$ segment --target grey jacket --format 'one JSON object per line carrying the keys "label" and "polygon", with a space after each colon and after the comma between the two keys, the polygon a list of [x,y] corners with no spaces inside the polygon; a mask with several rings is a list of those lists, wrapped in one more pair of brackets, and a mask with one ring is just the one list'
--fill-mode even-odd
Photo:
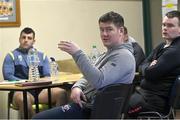
{"label": "grey jacket", "polygon": [[135,73],[135,60],[133,54],[133,49],[131,44],[125,44],[117,45],[110,48],[107,52],[100,56],[95,65],[92,65],[89,59],[81,50],[77,52],[73,55],[73,58],[80,69],[84,77],[78,81],[73,85],[73,89],[75,87],[79,87],[83,91],[87,98],[88,102],[92,103],[93,100],[98,89],[111,84],[120,83],[124,83],[129,84],[133,81]]}

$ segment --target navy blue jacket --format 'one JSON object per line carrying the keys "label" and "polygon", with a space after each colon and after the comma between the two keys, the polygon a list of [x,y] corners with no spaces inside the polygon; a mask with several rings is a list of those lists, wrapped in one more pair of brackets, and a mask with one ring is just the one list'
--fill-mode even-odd
{"label": "navy blue jacket", "polygon": [[[19,48],[18,48],[13,51],[7,54],[4,60],[3,65],[3,76],[5,80],[10,80],[8,81],[17,80],[28,79],[29,67],[27,59],[27,55],[28,55],[27,51],[25,52]],[[38,51],[38,56],[40,60],[39,66],[38,67],[40,75],[40,77],[49,76],[50,76],[50,71],[49,62],[47,56],[43,56],[45,55],[43,53]]]}

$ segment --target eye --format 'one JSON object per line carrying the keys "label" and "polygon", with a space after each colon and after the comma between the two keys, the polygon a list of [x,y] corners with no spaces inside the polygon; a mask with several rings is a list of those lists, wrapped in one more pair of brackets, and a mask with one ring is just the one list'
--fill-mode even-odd
{"label": "eye", "polygon": [[22,36],[22,39],[26,39],[26,37],[24,36]]}
{"label": "eye", "polygon": [[100,32],[103,32],[105,30],[101,28],[100,27]]}
{"label": "eye", "polygon": [[32,37],[28,37],[29,41],[30,40],[34,39]]}
{"label": "eye", "polygon": [[112,28],[107,28],[106,31],[109,32],[113,30]]}
{"label": "eye", "polygon": [[163,23],[162,26],[165,27],[170,28],[175,26],[172,24],[166,23],[168,24]]}

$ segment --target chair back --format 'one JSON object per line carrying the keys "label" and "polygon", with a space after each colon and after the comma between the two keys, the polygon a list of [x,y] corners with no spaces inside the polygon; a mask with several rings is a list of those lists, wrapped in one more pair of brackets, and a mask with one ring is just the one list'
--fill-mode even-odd
{"label": "chair back", "polygon": [[92,118],[96,118],[111,119],[120,118],[122,117],[122,113],[125,113],[127,109],[128,102],[132,89],[133,85],[131,84],[114,84],[105,87],[100,90],[99,91],[96,96],[95,99],[92,110],[91,117]]}
{"label": "chair back", "polygon": [[177,107],[180,99],[180,76],[178,76],[175,81],[172,88],[169,101],[170,107],[175,108]]}

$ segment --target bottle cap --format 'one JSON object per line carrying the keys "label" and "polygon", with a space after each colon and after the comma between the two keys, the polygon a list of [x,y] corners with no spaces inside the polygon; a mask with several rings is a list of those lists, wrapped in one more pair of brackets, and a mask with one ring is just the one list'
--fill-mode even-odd
{"label": "bottle cap", "polygon": [[55,58],[51,57],[50,58],[52,62],[55,61]]}
{"label": "bottle cap", "polygon": [[96,48],[96,45],[91,46],[94,48]]}

